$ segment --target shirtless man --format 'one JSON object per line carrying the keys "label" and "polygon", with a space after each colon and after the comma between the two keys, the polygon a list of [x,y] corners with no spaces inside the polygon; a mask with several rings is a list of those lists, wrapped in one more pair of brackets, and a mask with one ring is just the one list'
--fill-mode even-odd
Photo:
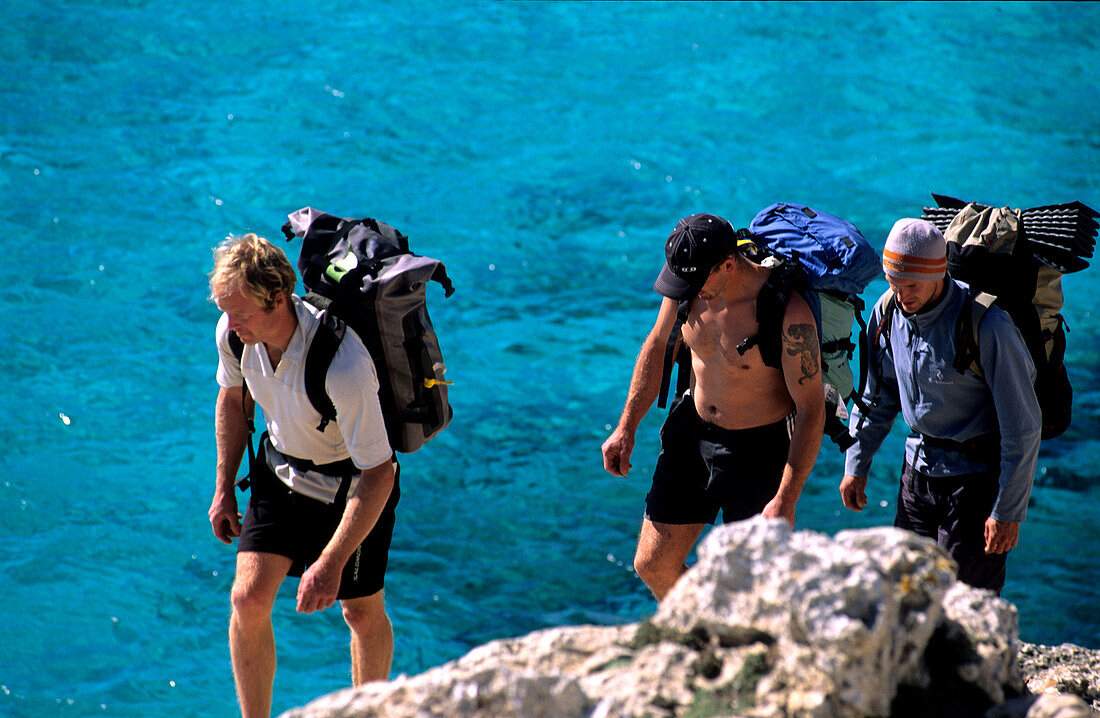
{"label": "shirtless man", "polygon": [[689,391],[674,401],[661,432],[662,448],[656,466],[634,562],[634,568],[659,601],[687,568],[684,562],[705,525],[714,523],[720,508],[726,523],[760,514],[794,523],[796,503],[819,451],[825,415],[816,322],[806,302],[793,293],[782,320],[782,371],[764,365],[756,345],[740,356],[736,348],[744,339],[757,335],[756,298],[772,270],[749,261],[737,250],[737,236],[728,221],[714,215],[698,214],[680,220],[666,244],[666,261],[653,288],[664,297],[656,322],[641,348],[619,424],[602,446],[605,470],[616,476],[628,475],[636,430],[660,390],[665,347],[675,323],[679,301],[692,301],[682,330],[683,342],[692,352],[692,379]]}

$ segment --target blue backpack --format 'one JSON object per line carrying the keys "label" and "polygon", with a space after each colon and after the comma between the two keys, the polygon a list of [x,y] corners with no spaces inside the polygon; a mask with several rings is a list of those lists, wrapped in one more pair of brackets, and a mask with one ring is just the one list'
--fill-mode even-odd
{"label": "blue backpack", "polygon": [[[853,321],[865,329],[862,313],[865,304],[858,296],[881,271],[880,257],[854,225],[838,217],[799,204],[777,203],[759,211],[747,229],[738,230],[738,249],[751,261],[773,270],[757,300],[757,334],[744,340],[737,348],[742,355],[754,346],[759,347],[764,365],[779,368],[782,356],[781,331],[783,315],[792,291],[802,295],[814,315],[821,347],[822,377],[825,385],[827,415],[825,431],[843,451],[853,443],[846,426],[848,400],[859,401],[850,361],[856,345],[852,340]],[[677,321],[666,352],[665,371],[658,405],[664,408],[673,361],[679,363],[677,394],[687,389],[689,366],[683,350],[678,358],[672,346],[678,338],[691,301],[680,302]],[[865,349],[860,347],[860,390],[866,378]]]}

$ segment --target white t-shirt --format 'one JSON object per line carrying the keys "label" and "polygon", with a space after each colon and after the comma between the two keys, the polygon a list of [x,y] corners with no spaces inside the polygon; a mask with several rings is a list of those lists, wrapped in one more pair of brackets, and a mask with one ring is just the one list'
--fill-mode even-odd
{"label": "white t-shirt", "polygon": [[305,390],[304,364],[307,350],[320,322],[320,310],[292,295],[292,303],[298,319],[298,325],[285,352],[273,370],[264,344],[245,345],[239,364],[229,345],[228,317],[223,314],[217,326],[216,339],[219,355],[217,382],[223,388],[240,387],[246,380],[250,392],[262,410],[273,452],[269,452],[268,462],[278,477],[293,491],[331,503],[339,487],[340,479],[312,471],[302,472],[289,465],[279,454],[310,460],[318,466],[350,458],[359,469],[374,468],[392,457],[392,453],[385,429],[378,397],[378,380],[372,359],[359,338],[350,328],[341,342],[327,373],[325,387],[336,409],[336,420],[328,424],[324,432],[316,430],[321,418],[310,402]]}

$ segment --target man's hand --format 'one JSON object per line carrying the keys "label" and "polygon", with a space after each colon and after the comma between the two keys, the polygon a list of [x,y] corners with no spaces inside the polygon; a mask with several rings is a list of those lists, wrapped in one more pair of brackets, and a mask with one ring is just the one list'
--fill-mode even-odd
{"label": "man's hand", "polygon": [[985,541],[985,553],[990,554],[1007,553],[1018,544],[1020,522],[1003,522],[989,517],[985,523],[984,531]]}
{"label": "man's hand", "polygon": [[795,503],[791,503],[788,507],[778,496],[772,499],[762,510],[761,515],[767,518],[782,518],[787,520],[793,531],[795,524]]}
{"label": "man's hand", "polygon": [[862,511],[863,507],[867,505],[867,498],[865,492],[867,481],[867,477],[859,477],[851,475],[845,475],[843,478],[839,488],[844,506],[849,509],[855,511]]}
{"label": "man's hand", "polygon": [[303,573],[300,581],[297,597],[297,611],[306,614],[327,609],[335,604],[340,587],[343,567],[329,560],[323,555]]}
{"label": "man's hand", "polygon": [[619,427],[614,431],[602,445],[604,468],[613,475],[623,477],[627,475],[631,467],[630,458],[635,442],[633,434]]}
{"label": "man's hand", "polygon": [[231,544],[233,538],[239,537],[241,533],[241,519],[235,494],[231,492],[220,492],[215,495],[208,513],[211,525],[215,536],[225,544]]}

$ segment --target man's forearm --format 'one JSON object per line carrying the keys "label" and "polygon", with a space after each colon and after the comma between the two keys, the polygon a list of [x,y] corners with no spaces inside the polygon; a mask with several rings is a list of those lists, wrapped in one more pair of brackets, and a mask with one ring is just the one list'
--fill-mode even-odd
{"label": "man's forearm", "polygon": [[677,320],[678,305],[676,301],[664,297],[655,325],[643,342],[634,366],[627,398],[618,425],[619,429],[633,435],[644,417],[657,398],[660,391],[664,368],[664,354]]}
{"label": "man's forearm", "polygon": [[816,461],[820,448],[824,423],[824,406],[819,409],[815,407],[802,408],[796,411],[795,422],[786,464],[777,497],[784,501],[796,502],[806,481]]}
{"label": "man's forearm", "polygon": [[388,460],[377,467],[363,470],[355,490],[349,495],[343,515],[339,524],[323,553],[342,566],[350,557],[374,527],[386,505],[394,487],[395,478],[392,462]]}
{"label": "man's forearm", "polygon": [[663,349],[651,335],[643,344],[636,361],[627,397],[619,423],[620,427],[634,434],[644,417],[659,395],[664,368]]}
{"label": "man's forearm", "polygon": [[1040,438],[1040,433],[1037,429],[1029,436],[1002,436],[999,488],[991,514],[997,521],[1020,522],[1025,519],[1037,463]]}
{"label": "man's forearm", "polygon": [[217,453],[216,478],[216,491],[231,491],[243,458],[249,434],[245,416],[245,409],[237,391],[224,389],[220,390],[216,408],[215,429]]}

